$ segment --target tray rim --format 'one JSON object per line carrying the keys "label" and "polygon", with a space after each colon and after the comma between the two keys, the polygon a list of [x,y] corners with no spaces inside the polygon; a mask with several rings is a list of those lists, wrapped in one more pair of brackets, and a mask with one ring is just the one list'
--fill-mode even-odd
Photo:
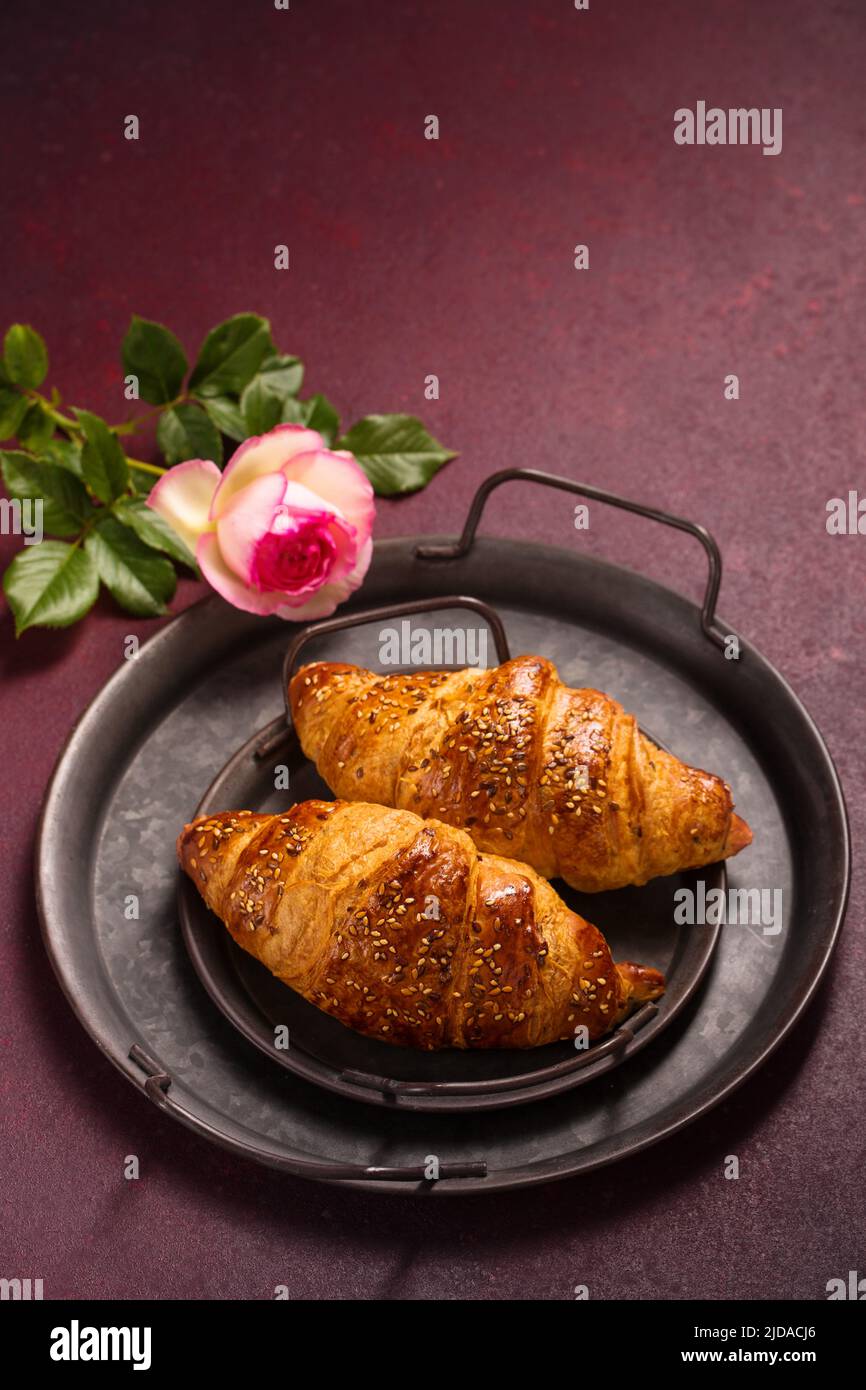
{"label": "tray rim", "polygon": [[[61,989],[80,1024],[115,1068],[154,1104],[189,1129],[233,1154],[260,1162],[276,1170],[361,1191],[404,1196],[463,1196],[538,1186],[602,1168],[644,1150],[672,1136],[723,1101],[749,1080],[796,1027],[825,977],[845,919],[851,887],[851,844],[849,814],[839,774],[826,742],[809,709],[778,669],[747,639],[739,635],[741,649],[775,681],[803,719],[826,773],[840,823],[841,887],[827,939],[810,980],[773,1035],[741,1070],[710,1096],[697,1095],[682,1114],[654,1133],[636,1138],[594,1157],[575,1151],[520,1168],[505,1168],[483,1178],[457,1178],[428,1185],[366,1178],[324,1177],[303,1172],[312,1160],[298,1150],[286,1155],[238,1141],[232,1134],[222,1133],[205,1119],[186,1110],[175,1098],[146,1092],[142,1071],[108,1038],[103,1027],[91,1020],[73,989],[59,947],[63,933],[55,942],[43,873],[50,818],[69,759],[89,722],[96,719],[128,672],[124,664],[118,667],[83,709],[62,744],[43,796],[34,842],[34,873],[37,912],[42,940]],[[483,537],[475,541],[476,552],[498,547],[533,554],[541,561],[555,557],[605,573],[612,579],[619,575],[681,607],[699,631],[700,608],[677,590],[622,565],[585,552],[574,552],[540,542],[504,537]],[[151,661],[170,633],[189,626],[201,608],[208,605],[218,611],[236,612],[215,594],[207,593],[169,620],[143,644],[136,662]],[[374,543],[374,553],[386,557],[408,551],[410,561],[419,545],[454,541],[452,535],[384,537]],[[342,607],[364,607],[363,586]],[[530,612],[540,608],[528,598],[524,604]],[[173,1082],[176,1093],[186,1093],[183,1083]],[[104,982],[119,1003],[107,975]]]}

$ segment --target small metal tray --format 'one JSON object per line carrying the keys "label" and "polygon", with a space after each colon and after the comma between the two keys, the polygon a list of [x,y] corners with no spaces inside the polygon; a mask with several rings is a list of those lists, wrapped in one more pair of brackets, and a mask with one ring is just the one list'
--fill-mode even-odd
{"label": "small metal tray", "polygon": [[[614,695],[682,759],[724,774],[755,833],[754,845],[727,866],[732,888],[782,892],[780,932],[768,935],[760,926],[725,926],[703,982],[676,1020],[636,1056],[568,1093],[479,1115],[416,1113],[405,1105],[371,1105],[331,1092],[273,1064],[213,1007],[190,963],[177,922],[174,838],[226,761],[226,750],[240,747],[280,715],[286,625],[244,614],[211,597],[171,622],[107,683],[70,735],[46,795],[37,844],[37,894],[44,939],[59,980],[82,1024],[116,1067],[163,1111],[230,1150],[292,1173],[376,1190],[433,1197],[534,1185],[602,1166],[670,1135],[718,1102],[755,1071],[802,1015],[825,971],[843,919],[849,880],[849,837],[842,791],[826,747],[804,707],[775,669],[740,636],[738,660],[726,660],[723,648],[731,629],[714,614],[721,570],[717,547],[701,527],[583,485],[529,470],[512,470],[489,478],[477,495],[460,542],[412,539],[378,542],[365,585],[340,615],[403,599],[469,594],[497,607],[514,651],[547,655],[570,686],[593,685]],[[539,482],[662,521],[699,539],[709,559],[709,580],[701,609],[649,579],[584,554],[516,541],[478,539],[474,531],[491,488],[515,478]],[[309,657],[376,665],[368,628],[317,637]],[[616,957],[652,960],[651,942],[633,944],[592,905]],[[629,921],[628,896],[647,891],[627,889],[617,896]]]}
{"label": "small metal tray", "polygon": [[[556,889],[574,911],[631,943],[635,961],[664,967],[667,987],[663,999],[643,1005],[609,1035],[583,1051],[562,1042],[537,1049],[426,1052],[393,1047],[351,1031],[280,983],[267,969],[236,944],[207,907],[187,876],[179,873],[178,914],[193,966],[212,999],[239,1031],[273,1061],[309,1081],[341,1095],[374,1104],[433,1112],[493,1110],[523,1104],[562,1093],[613,1069],[645,1046],[675,1019],[693,995],[710,962],[721,927],[676,925],[672,910],[673,892],[704,880],[706,890],[727,888],[725,864],[654,882],[630,893],[578,894],[559,881]],[[456,595],[430,600],[407,601],[312,624],[291,639],[281,671],[286,713],[252,738],[227,762],[196,808],[197,817],[228,809],[281,810],[292,801],[334,798],[303,754],[291,720],[288,691],[301,651],[314,640],[361,626],[461,609],[474,613],[492,629],[498,664],[511,659],[505,629],[494,609],[475,598]],[[289,773],[291,793],[274,794],[274,763]],[[288,1029],[289,1048],[275,1047],[276,1028]]]}

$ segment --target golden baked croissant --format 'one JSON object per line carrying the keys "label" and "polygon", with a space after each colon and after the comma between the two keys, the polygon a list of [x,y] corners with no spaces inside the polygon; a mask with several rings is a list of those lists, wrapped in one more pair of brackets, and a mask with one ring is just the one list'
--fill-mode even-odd
{"label": "golden baked croissant", "polygon": [[582,1025],[588,1042],[608,1032],[639,1004],[663,994],[665,978],[656,970],[626,963],[615,965],[602,933],[567,908],[549,885],[526,866],[479,853],[466,832],[407,812],[359,803],[307,801],[277,815],[229,811],[199,818],[181,832],[177,846],[179,862],[238,943],[302,996],[349,1027],[385,1042],[420,1048],[527,1048],[573,1037]]}
{"label": "golden baked croissant", "polygon": [[527,862],[546,878],[561,877],[578,890],[590,892],[612,889],[728,858],[752,842],[749,827],[734,811],[730,788],[718,777],[687,765],[653,745],[616,701],[592,689],[571,690],[560,683],[554,665],[541,657],[524,656],[496,668],[380,676],[352,665],[318,662],[301,668],[290,683],[292,716],[303,749],[337,797],[409,809],[467,829],[479,849]]}

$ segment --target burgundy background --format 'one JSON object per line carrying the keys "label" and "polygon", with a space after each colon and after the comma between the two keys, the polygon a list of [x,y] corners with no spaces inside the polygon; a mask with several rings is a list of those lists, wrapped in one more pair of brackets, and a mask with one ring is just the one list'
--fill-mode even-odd
{"label": "burgundy background", "polygon": [[[852,3],[597,0],[582,14],[567,0],[436,0],[436,4],[295,0],[286,14],[269,3],[3,5],[2,28],[3,322],[30,321],[45,334],[64,399],[125,419],[118,346],[132,311],[167,322],[193,352],[211,325],[240,309],[269,314],[278,343],[308,361],[307,391],[325,389],[349,420],[370,411],[412,410],[461,455],[418,497],[379,508],[378,535],[457,530],[478,480],[502,465],[541,465],[677,511],[711,526],[726,557],[721,612],[779,666],[820,724],[846,785],[856,844],[864,824],[863,601],[866,538],[826,535],[825,501],[864,483],[864,106],[866,11]],[[547,1189],[468,1201],[412,1203],[309,1186],[224,1155],[160,1115],[99,1056],[59,993],[39,939],[32,894],[32,841],[41,795],[69,726],[120,661],[122,635],[155,631],[103,601],[87,622],[64,633],[29,633],[16,644],[8,612],[1,619],[4,813],[0,825],[2,920],[2,1276],[44,1277],[46,1297],[267,1297],[282,1282],[298,1297],[567,1298],[584,1282],[594,1297],[823,1297],[827,1278],[866,1268],[863,1189],[863,878],[855,882],[847,926],[828,981],[808,1017],[759,1075],[727,1104],[676,1138],[612,1169]],[[590,534],[575,536],[569,502],[516,485],[491,503],[487,530],[597,549],[698,597],[704,562],[693,542],[596,508]],[[774,159],[755,148],[678,148],[672,139],[674,109],[697,103],[784,108],[784,150]],[[572,269],[574,244],[590,244],[590,272]],[[722,399],[726,373],[740,374],[741,401]],[[142,1180],[122,1180],[122,1159],[140,1155]],[[273,246],[289,244],[291,271],[273,269]],[[440,375],[441,401],[423,400],[424,376]],[[740,1181],[723,1180],[726,1154],[741,1156]],[[139,143],[121,137],[128,113],[141,117]],[[425,115],[440,116],[440,141],[422,138]],[[185,581],[178,607],[200,593]],[[4,565],[17,543],[1,540]]]}

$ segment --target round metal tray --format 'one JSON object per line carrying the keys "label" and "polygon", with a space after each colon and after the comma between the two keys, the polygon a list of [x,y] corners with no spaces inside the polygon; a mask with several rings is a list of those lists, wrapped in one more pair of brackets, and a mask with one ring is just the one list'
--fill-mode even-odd
{"label": "round metal tray", "polygon": [[[718,1102],[759,1067],[804,1011],[826,966],[843,918],[849,879],[849,844],[844,802],[834,767],[810,716],[779,674],[741,636],[739,661],[726,660],[720,649],[726,628],[716,617],[712,551],[710,578],[703,611],[663,586],[591,557],[520,542],[475,540],[473,516],[460,545],[401,540],[379,542],[363,590],[343,612],[407,596],[478,595],[498,608],[513,650],[551,657],[565,682],[608,690],[685,760],[724,774],[755,833],[754,845],[727,866],[732,887],[782,891],[783,915],[779,934],[765,934],[759,926],[726,926],[700,991],[653,1045],[587,1086],[528,1106],[469,1117],[371,1106],[312,1086],[266,1059],[215,1010],[190,964],[177,922],[174,839],[232,750],[279,715],[283,702],[278,674],[288,635],[284,624],[247,616],[210,597],[169,624],[109,681],[73,730],[48,788],[37,844],[37,893],[44,938],[59,980],[83,1025],[112,1062],[162,1110],[230,1150],[290,1172],[382,1191],[436,1196],[519,1187],[597,1168],[664,1138]],[[375,633],[362,629],[317,639],[309,655],[375,665]],[[556,479],[553,484],[636,510],[632,504]],[[649,513],[693,532],[691,524]],[[427,1181],[435,1157],[439,1180]]]}

